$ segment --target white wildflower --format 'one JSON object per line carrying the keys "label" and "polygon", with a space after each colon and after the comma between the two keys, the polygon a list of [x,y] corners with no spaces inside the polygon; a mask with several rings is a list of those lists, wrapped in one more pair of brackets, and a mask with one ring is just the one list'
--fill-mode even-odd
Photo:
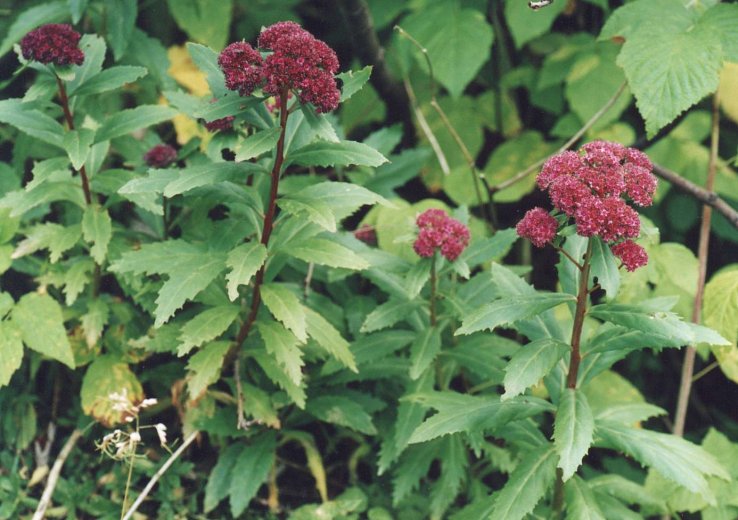
{"label": "white wildflower", "polygon": [[166,435],[166,431],[167,429],[165,425],[161,423],[158,423],[154,425],[154,429],[155,428],[160,441],[161,446],[165,446],[167,442]]}
{"label": "white wildflower", "polygon": [[133,443],[140,443],[141,441],[141,437],[139,433],[137,432],[132,432],[130,435],[130,442]]}

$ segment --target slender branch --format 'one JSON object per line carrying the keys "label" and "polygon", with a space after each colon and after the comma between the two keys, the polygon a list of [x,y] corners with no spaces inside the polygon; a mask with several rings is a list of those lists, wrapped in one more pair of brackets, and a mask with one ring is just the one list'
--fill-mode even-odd
{"label": "slender branch", "polygon": [[430,323],[432,327],[436,325],[437,320],[436,311],[437,271],[437,267],[436,266],[438,254],[436,249],[434,251],[433,257],[431,259],[431,264],[430,281],[431,285],[430,306]]}
{"label": "slender branch", "polygon": [[580,272],[583,270],[583,265],[581,264],[568,253],[564,248],[556,246],[555,249],[561,253],[569,260],[575,265]]}
{"label": "slender branch", "polygon": [[[75,130],[75,127],[73,117],[69,107],[69,101],[63,81],[57,76],[55,76],[58,88],[58,92],[65,119],[67,125],[70,130]],[[92,205],[92,197],[88,178],[84,164],[79,169],[85,201],[87,205]]]}
{"label": "slender branch", "polygon": [[437,139],[433,133],[424,115],[420,109],[410,81],[406,79],[404,83],[406,89],[416,117],[419,125],[424,134],[428,140],[431,147],[435,154],[442,172],[446,175],[450,174],[450,168],[444,153]]}
{"label": "slender branch", "polygon": [[[611,108],[626,88],[627,84],[624,82],[615,93],[573,136],[552,155],[555,155],[564,152],[577,142],[607,111]],[[550,156],[546,156],[523,170],[519,172],[509,179],[489,188],[490,194],[494,194],[507,188],[523,179],[543,165]]]}
{"label": "slender branch", "polygon": [[574,320],[571,339],[571,351],[570,364],[567,379],[567,388],[576,389],[579,366],[581,361],[580,345],[583,326],[589,293],[588,287],[592,250],[592,239],[589,239],[580,276]]}
{"label": "slender branch", "polygon": [[662,166],[655,164],[653,171],[656,175],[669,182],[675,187],[681,191],[695,198],[704,204],[711,207],[724,216],[729,223],[738,229],[738,212],[711,190],[703,188],[693,183],[676,173]]}
{"label": "slender branch", "polygon": [[706,367],[701,370],[696,374],[692,378],[692,383],[693,383],[700,379],[712,371],[720,366],[720,364],[718,361],[714,361]]}
{"label": "slender branch", "polygon": [[[712,206],[703,204],[698,249],[698,280],[693,307],[692,320],[695,324],[700,322],[706,275],[712,211]],[[694,369],[696,351],[694,346],[688,345],[685,352],[675,416],[673,434],[683,436]],[[719,103],[719,95],[717,91],[713,96],[711,141],[710,154],[705,189],[709,192],[713,191],[717,167],[718,154],[720,110]]]}
{"label": "slender branch", "polygon": [[188,436],[183,443],[169,458],[154,475],[128,511],[126,513],[122,520],[130,520],[130,519],[140,506],[158,481],[174,462],[195,439],[200,434],[197,430]]}
{"label": "slender branch", "polygon": [[47,482],[36,510],[31,520],[43,520],[47,509],[51,501],[53,493],[58,482],[63,465],[74,447],[83,434],[83,430],[74,430],[58,455],[50,471]]}

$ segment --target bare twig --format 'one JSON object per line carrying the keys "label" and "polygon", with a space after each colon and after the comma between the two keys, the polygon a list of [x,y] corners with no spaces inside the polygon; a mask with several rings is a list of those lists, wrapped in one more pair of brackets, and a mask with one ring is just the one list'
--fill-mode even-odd
{"label": "bare twig", "polygon": [[158,481],[174,462],[195,439],[198,436],[199,432],[195,431],[188,436],[183,443],[169,458],[154,475],[128,511],[126,513],[122,520],[129,520],[140,506]]}
{"label": "bare twig", "polygon": [[43,520],[47,509],[51,501],[54,490],[58,482],[62,468],[65,462],[75,445],[82,436],[82,430],[74,430],[58,455],[49,474],[48,480],[36,510],[31,520]]}
{"label": "bare twig", "polygon": [[444,153],[438,141],[432,131],[424,115],[418,105],[416,96],[409,80],[405,80],[404,83],[406,89],[413,108],[414,113],[418,121],[419,126],[428,140],[435,154],[442,172],[446,175],[450,174],[450,169]]}
{"label": "bare twig", "polygon": [[[607,111],[611,108],[626,88],[627,84],[624,82],[615,93],[573,136],[552,155],[555,155],[564,152],[577,142]],[[532,173],[542,166],[550,156],[546,156],[523,170],[519,172],[509,179],[494,186],[490,186],[489,190],[491,194],[501,191],[518,182]]]}

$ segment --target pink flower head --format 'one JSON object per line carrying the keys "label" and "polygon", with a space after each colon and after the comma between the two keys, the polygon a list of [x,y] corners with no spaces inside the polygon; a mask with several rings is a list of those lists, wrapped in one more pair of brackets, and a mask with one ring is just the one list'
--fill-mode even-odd
{"label": "pink flower head", "polygon": [[446,212],[440,209],[430,209],[417,216],[416,223],[419,229],[418,237],[413,245],[415,252],[422,257],[431,257],[438,248],[441,254],[450,261],[455,261],[468,244],[470,239],[469,228],[457,220],[448,216]]}
{"label": "pink flower head", "polygon": [[637,212],[632,208],[622,199],[618,197],[602,198],[601,205],[600,227],[597,232],[605,242],[612,242],[622,238],[636,238],[640,231],[640,220]]}
{"label": "pink flower head", "polygon": [[149,166],[156,168],[165,168],[174,162],[177,157],[177,152],[171,145],[159,144],[153,147],[144,154],[143,158],[145,163]]}
{"label": "pink flower head", "polygon": [[647,155],[641,151],[633,148],[626,148],[624,154],[624,159],[626,164],[633,164],[640,167],[645,169],[649,172],[653,170],[653,165]]}
{"label": "pink flower head", "polygon": [[576,224],[577,233],[582,236],[587,237],[591,237],[599,233],[604,221],[604,205],[602,199],[591,195],[580,202],[574,215],[574,220]]}
{"label": "pink flower head", "polygon": [[627,240],[610,247],[614,255],[620,259],[627,270],[631,272],[647,264],[648,260],[648,256],[646,252],[642,247],[631,240]]}
{"label": "pink flower head", "polygon": [[626,148],[619,143],[597,140],[586,144],[581,147],[580,152],[587,163],[593,166],[600,167],[614,167],[619,165],[621,160],[624,159]]}
{"label": "pink flower head", "polygon": [[518,235],[529,240],[537,247],[542,247],[551,242],[556,234],[558,226],[557,220],[542,208],[537,207],[528,211],[523,218],[517,223],[516,230]]}
{"label": "pink flower head", "polygon": [[308,33],[298,24],[291,21],[284,21],[282,22],[278,22],[262,30],[258,38],[257,43],[258,47],[273,50],[280,40],[294,34]]}
{"label": "pink flower head", "polygon": [[226,87],[230,90],[238,91],[241,96],[248,96],[259,86],[263,79],[263,74],[262,67],[263,61],[260,53],[251,47],[251,45],[245,42],[236,42],[227,46],[220,54],[218,59],[218,63],[224,74]]}
{"label": "pink flower head", "polygon": [[233,128],[233,121],[235,120],[235,116],[228,116],[226,117],[207,122],[204,122],[204,126],[208,131],[213,132],[229,130]]}
{"label": "pink flower head", "polygon": [[588,199],[592,196],[591,191],[586,185],[574,176],[560,176],[553,180],[549,187],[549,195],[554,206],[568,216],[573,216],[580,204]]}
{"label": "pink flower head", "polygon": [[68,24],[46,24],[26,34],[21,40],[20,45],[23,57],[27,60],[31,60],[46,64],[52,63],[59,66],[72,64],[81,65],[84,60],[84,52],[78,47],[81,35]]}
{"label": "pink flower head", "polygon": [[548,158],[537,178],[537,184],[542,189],[548,188],[553,181],[559,177],[564,176],[572,176],[582,165],[581,157],[576,152],[570,151],[566,151]]}
{"label": "pink flower head", "polygon": [[626,163],[624,166],[624,171],[625,191],[634,204],[641,206],[650,206],[653,202],[653,194],[655,193],[657,182],[656,177],[652,174],[650,170],[635,163]]}

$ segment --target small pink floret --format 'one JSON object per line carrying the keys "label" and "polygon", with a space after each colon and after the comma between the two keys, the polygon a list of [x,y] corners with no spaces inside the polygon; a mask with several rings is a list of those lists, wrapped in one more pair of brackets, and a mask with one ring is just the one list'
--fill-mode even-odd
{"label": "small pink floret", "polygon": [[431,257],[438,248],[442,255],[450,261],[456,260],[469,243],[470,235],[468,227],[456,220],[448,216],[446,212],[440,209],[430,209],[417,216],[416,223],[419,229],[418,237],[413,245],[415,252],[422,257]]}
{"label": "small pink floret", "polygon": [[537,207],[528,211],[518,223],[516,229],[518,235],[531,241],[533,245],[540,248],[551,242],[556,235],[558,224],[557,220],[542,208]]}
{"label": "small pink floret", "polygon": [[611,246],[612,253],[621,260],[626,269],[630,272],[634,271],[640,267],[645,266],[648,261],[648,255],[643,247],[642,247],[631,240],[628,240]]}

